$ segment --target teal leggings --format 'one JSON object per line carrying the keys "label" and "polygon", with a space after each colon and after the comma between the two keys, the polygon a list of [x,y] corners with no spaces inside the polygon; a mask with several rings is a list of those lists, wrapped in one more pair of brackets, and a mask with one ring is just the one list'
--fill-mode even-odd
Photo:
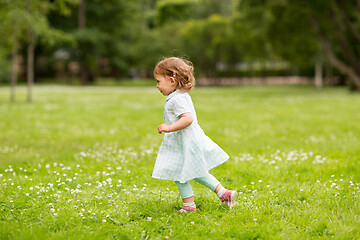
{"label": "teal leggings", "polygon": [[[220,183],[213,175],[209,174],[209,175],[205,177],[195,178],[194,180],[199,183],[207,187],[213,191],[215,191],[216,188]],[[184,183],[180,183],[179,181],[175,181],[180,193],[180,195],[182,199],[192,197],[194,194],[192,187],[189,181],[188,181]]]}

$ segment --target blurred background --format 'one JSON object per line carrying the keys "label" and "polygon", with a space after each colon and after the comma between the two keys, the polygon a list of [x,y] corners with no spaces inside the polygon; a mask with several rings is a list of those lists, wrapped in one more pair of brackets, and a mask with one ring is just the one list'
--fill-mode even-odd
{"label": "blurred background", "polygon": [[77,0],[0,0],[0,85],[23,83],[30,85],[34,83],[48,83],[80,85],[153,84],[152,73],[155,64],[164,57],[173,56],[185,57],[194,63],[198,85],[223,85],[293,83],[312,83],[319,89],[324,85],[346,85],[352,90],[360,90],[360,0],[321,0],[307,1],[269,0]]}

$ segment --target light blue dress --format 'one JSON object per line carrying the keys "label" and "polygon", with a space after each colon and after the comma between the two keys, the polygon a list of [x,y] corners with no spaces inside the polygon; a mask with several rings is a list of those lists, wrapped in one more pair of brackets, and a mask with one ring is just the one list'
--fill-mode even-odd
{"label": "light blue dress", "polygon": [[229,159],[228,154],[224,152],[221,148],[208,137],[204,133],[198,123],[195,110],[191,98],[189,94],[180,90],[176,90],[167,97],[164,109],[164,120],[167,125],[174,123],[180,119],[180,115],[190,112],[193,118],[193,122],[191,125],[184,129],[173,132],[165,133],[164,138],[159,150],[153,172],[152,178],[178,181],[182,183],[192,179],[207,176],[209,170],[221,164]]}

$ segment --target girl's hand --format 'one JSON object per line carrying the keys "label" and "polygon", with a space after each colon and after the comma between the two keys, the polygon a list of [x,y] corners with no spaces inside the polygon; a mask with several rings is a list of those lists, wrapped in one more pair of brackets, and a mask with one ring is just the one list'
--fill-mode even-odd
{"label": "girl's hand", "polygon": [[158,126],[158,131],[160,135],[162,132],[170,132],[170,127],[166,124],[162,124]]}
{"label": "girl's hand", "polygon": [[191,113],[189,112],[190,113],[185,113],[181,115],[179,120],[176,122],[170,125],[164,124],[159,125],[158,127],[158,131],[161,135],[162,132],[171,132],[180,130],[185,128],[192,124],[193,120]]}

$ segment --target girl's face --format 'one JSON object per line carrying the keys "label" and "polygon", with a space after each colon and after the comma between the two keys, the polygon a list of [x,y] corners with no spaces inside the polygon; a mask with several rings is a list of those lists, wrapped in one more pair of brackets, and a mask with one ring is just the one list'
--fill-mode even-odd
{"label": "girl's face", "polygon": [[156,75],[155,78],[157,83],[156,86],[159,90],[164,96],[167,96],[176,90],[176,80],[172,77],[168,77],[160,75]]}

